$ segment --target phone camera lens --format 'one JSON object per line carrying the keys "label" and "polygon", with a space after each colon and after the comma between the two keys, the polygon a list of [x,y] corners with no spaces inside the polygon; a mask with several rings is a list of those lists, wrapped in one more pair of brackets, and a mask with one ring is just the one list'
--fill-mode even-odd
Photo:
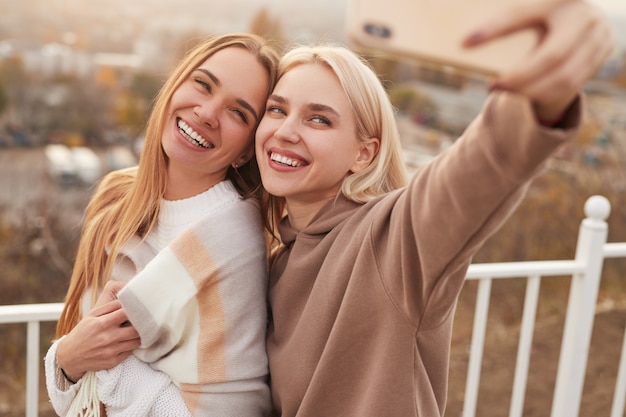
{"label": "phone camera lens", "polygon": [[379,38],[383,38],[385,39],[391,37],[391,30],[387,27],[383,25],[372,23],[368,23],[364,25],[364,31],[368,34],[375,37]]}

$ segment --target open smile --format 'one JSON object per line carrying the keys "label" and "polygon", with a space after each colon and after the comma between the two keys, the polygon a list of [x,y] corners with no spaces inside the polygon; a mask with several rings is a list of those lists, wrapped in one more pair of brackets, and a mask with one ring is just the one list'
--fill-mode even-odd
{"label": "open smile", "polygon": [[291,167],[299,167],[305,165],[305,162],[300,160],[294,159],[274,152],[270,152],[269,156],[271,160],[279,164]]}
{"label": "open smile", "polygon": [[213,149],[215,146],[207,140],[201,135],[196,132],[186,123],[181,119],[177,117],[177,126],[179,130],[188,141],[193,144],[200,147],[207,149]]}

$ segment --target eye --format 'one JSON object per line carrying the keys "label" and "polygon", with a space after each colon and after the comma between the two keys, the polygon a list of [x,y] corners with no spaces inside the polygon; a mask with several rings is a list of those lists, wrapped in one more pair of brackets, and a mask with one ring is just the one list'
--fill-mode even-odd
{"label": "eye", "polygon": [[281,115],[281,114],[284,115],[285,113],[281,108],[275,105],[268,105],[266,109],[266,113],[270,114]]}
{"label": "eye", "polygon": [[232,110],[245,124],[249,124],[248,117],[245,112],[237,108],[235,108]]}
{"label": "eye", "polygon": [[208,82],[201,78],[197,77],[192,80],[203,89],[210,93],[212,92],[212,88],[209,82]]}
{"label": "eye", "polygon": [[317,124],[324,124],[328,126],[332,125],[331,124],[330,120],[325,117],[317,115],[310,118],[311,121]]}

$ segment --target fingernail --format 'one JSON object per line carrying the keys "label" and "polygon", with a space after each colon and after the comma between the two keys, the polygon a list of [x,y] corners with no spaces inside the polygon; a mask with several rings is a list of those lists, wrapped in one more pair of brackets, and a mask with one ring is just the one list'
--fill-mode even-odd
{"label": "fingernail", "polygon": [[472,45],[481,42],[484,38],[484,33],[480,31],[476,31],[471,34],[467,37],[465,39],[464,44],[468,45]]}
{"label": "fingernail", "polygon": [[501,89],[502,87],[496,80],[492,80],[488,85],[488,91],[491,92]]}

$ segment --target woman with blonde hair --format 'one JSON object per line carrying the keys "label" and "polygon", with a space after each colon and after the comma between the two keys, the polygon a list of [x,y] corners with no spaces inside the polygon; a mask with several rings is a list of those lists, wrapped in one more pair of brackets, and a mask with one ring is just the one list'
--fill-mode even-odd
{"label": "woman with blonde hair", "polygon": [[418,169],[405,187],[392,106],[372,70],[363,60],[341,46],[298,47],[281,57],[278,82],[269,97],[265,114],[256,132],[256,154],[274,231],[280,244],[270,263],[269,297],[271,319],[267,341],[274,415],[284,417],[335,416],[376,417],[380,416],[425,417],[444,416],[452,326],[456,301],[473,255],[515,208],[530,183],[556,148],[575,137],[581,122],[582,104],[581,91],[585,83],[600,67],[613,48],[609,24],[583,1],[548,1],[542,0],[498,17],[471,40],[488,40],[506,32],[527,27],[544,27],[545,35],[524,65],[497,78],[482,111],[455,143],[432,162]]}
{"label": "woman with blonde hair", "polygon": [[[108,174],[102,181],[87,208],[80,243],[55,342],[46,356],[46,382],[53,405],[59,415],[98,414],[101,400],[108,415],[170,415],[162,394],[171,384],[149,391],[164,381],[174,381],[183,393],[184,406],[195,415],[261,416],[268,411],[267,362],[264,346],[266,323],[266,248],[258,202],[261,186],[253,148],[254,132],[264,112],[265,101],[275,82],[278,54],[260,37],[250,34],[233,34],[213,37],[197,45],[175,68],[157,96],[146,130],[146,139],[138,167]],[[96,304],[106,284],[109,288]]]}

